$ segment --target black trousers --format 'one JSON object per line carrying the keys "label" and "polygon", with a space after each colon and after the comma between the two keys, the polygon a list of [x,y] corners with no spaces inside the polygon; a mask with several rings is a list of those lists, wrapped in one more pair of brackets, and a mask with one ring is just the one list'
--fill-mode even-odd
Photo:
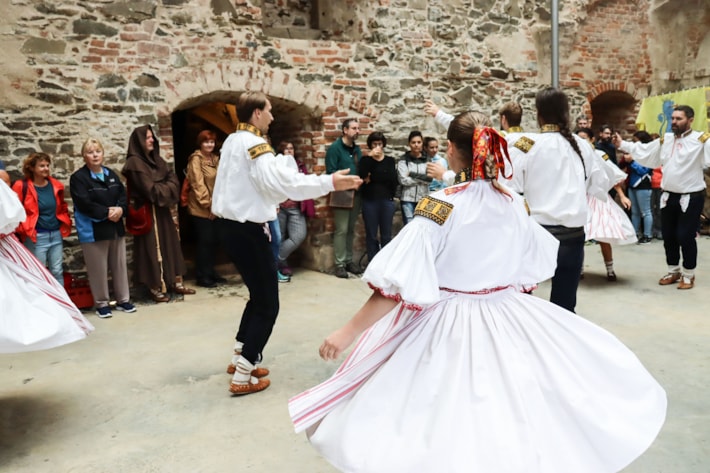
{"label": "black trousers", "polygon": [[263,225],[250,222],[241,223],[221,218],[218,222],[219,233],[222,239],[223,247],[228,256],[240,273],[249,291],[249,299],[244,310],[236,336],[236,340],[243,343],[242,356],[253,364],[260,360],[262,352],[272,332],[279,310],[279,301],[276,262],[267,236],[264,232]]}
{"label": "black trousers", "polygon": [[195,271],[197,282],[203,282],[211,280],[217,277],[214,267],[215,261],[215,254],[219,243],[218,234],[218,219],[211,220],[206,218],[191,216],[196,234],[196,252]]}
{"label": "black trousers", "polygon": [[697,245],[695,237],[700,223],[700,216],[704,205],[705,191],[690,193],[689,205],[684,213],[681,208],[680,203],[681,194],[669,193],[669,197],[665,207],[661,210],[662,232],[666,257],[666,263],[670,266],[680,265],[680,253],[682,249],[683,261],[683,267],[689,270],[697,268]]}
{"label": "black trousers", "polygon": [[557,267],[551,282],[550,302],[575,313],[576,299],[576,293],[578,288],[581,272],[583,266],[585,237],[583,228],[544,227],[560,241],[557,258]]}

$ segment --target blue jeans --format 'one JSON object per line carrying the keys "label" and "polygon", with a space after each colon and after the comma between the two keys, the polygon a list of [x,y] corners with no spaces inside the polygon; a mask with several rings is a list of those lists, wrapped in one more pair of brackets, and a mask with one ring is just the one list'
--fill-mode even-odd
{"label": "blue jeans", "polygon": [[63,272],[63,242],[61,234],[59,230],[45,232],[37,232],[37,242],[35,243],[28,238],[24,242],[25,245],[42,264],[48,268],[51,273],[63,288],[64,287]]}
{"label": "blue jeans", "polygon": [[401,209],[402,215],[403,225],[405,225],[411,221],[414,217],[414,213],[417,203],[415,202],[401,201]]}
{"label": "blue jeans", "polygon": [[[366,235],[366,245],[368,262],[371,262],[379,250],[392,240],[392,226],[395,207],[394,199],[378,199],[370,200],[362,199],[362,211]],[[380,237],[378,240],[378,229]]]}
{"label": "blue jeans", "polygon": [[651,199],[652,189],[638,189],[630,188],[628,193],[632,204],[632,214],[631,218],[633,226],[637,235],[641,235],[640,230],[641,221],[643,218],[643,236],[650,238],[652,237],[653,218],[651,208]]}
{"label": "blue jeans", "polygon": [[268,222],[271,239],[270,245],[272,252],[274,256],[274,261],[277,262],[279,261],[279,253],[281,242],[281,231],[278,217],[273,220]]}

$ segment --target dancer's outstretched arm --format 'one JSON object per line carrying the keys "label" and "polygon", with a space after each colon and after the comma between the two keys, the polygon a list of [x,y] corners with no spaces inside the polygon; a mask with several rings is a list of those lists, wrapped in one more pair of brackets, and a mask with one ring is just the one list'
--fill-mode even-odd
{"label": "dancer's outstretched arm", "polygon": [[320,356],[325,360],[333,360],[339,357],[341,353],[349,347],[357,337],[391,311],[399,302],[383,296],[378,291],[374,291],[368,300],[354,316],[344,326],[330,334],[324,341],[319,350]]}

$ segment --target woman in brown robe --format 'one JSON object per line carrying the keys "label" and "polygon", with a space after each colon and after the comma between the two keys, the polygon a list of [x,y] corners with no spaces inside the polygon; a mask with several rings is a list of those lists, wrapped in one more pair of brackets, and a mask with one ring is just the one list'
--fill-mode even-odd
{"label": "woman in brown robe", "polygon": [[157,302],[166,302],[171,299],[166,293],[168,288],[178,294],[195,294],[194,290],[183,285],[182,275],[186,272],[180,245],[177,227],[173,220],[171,208],[179,202],[180,186],[177,176],[160,156],[158,139],[149,124],[135,128],[129,139],[127,157],[122,173],[126,178],[131,200],[130,205],[140,206],[147,202],[153,219],[152,229],[148,233],[134,237],[133,257],[135,264],[134,276],[135,282],[146,285],[150,290],[152,298]]}

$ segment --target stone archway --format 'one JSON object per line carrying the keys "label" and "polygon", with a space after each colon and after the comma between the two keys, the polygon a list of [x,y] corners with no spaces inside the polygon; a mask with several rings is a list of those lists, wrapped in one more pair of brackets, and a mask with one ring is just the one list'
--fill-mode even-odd
{"label": "stone archway", "polygon": [[635,88],[630,84],[623,83],[619,84],[604,84],[594,87],[589,97],[589,105],[592,117],[592,126],[595,132],[603,125],[610,125],[616,130],[624,130],[628,132],[635,132],[635,118],[638,106],[638,101],[635,95]]}
{"label": "stone archway", "polygon": [[[162,152],[167,159],[173,161],[180,179],[188,157],[196,147],[195,137],[205,125],[218,132],[218,146],[227,137],[236,121],[233,110],[237,98],[244,90],[260,90],[270,98],[275,119],[270,130],[270,136],[274,145],[283,140],[293,141],[297,154],[311,172],[320,173],[324,171],[325,146],[340,136],[339,125],[343,118],[343,113],[359,118],[367,111],[365,99],[345,92],[320,88],[302,83],[283,71],[261,68],[257,66],[232,69],[230,65],[215,64],[181,74],[176,73],[165,79],[166,100],[158,112]],[[317,217],[309,222],[309,236],[295,257],[302,266],[322,271],[328,271],[333,266],[332,243],[332,215],[322,198],[317,204]],[[194,245],[187,223],[187,216],[181,214],[184,246],[188,261]],[[360,237],[356,246],[357,251],[363,251]]]}

